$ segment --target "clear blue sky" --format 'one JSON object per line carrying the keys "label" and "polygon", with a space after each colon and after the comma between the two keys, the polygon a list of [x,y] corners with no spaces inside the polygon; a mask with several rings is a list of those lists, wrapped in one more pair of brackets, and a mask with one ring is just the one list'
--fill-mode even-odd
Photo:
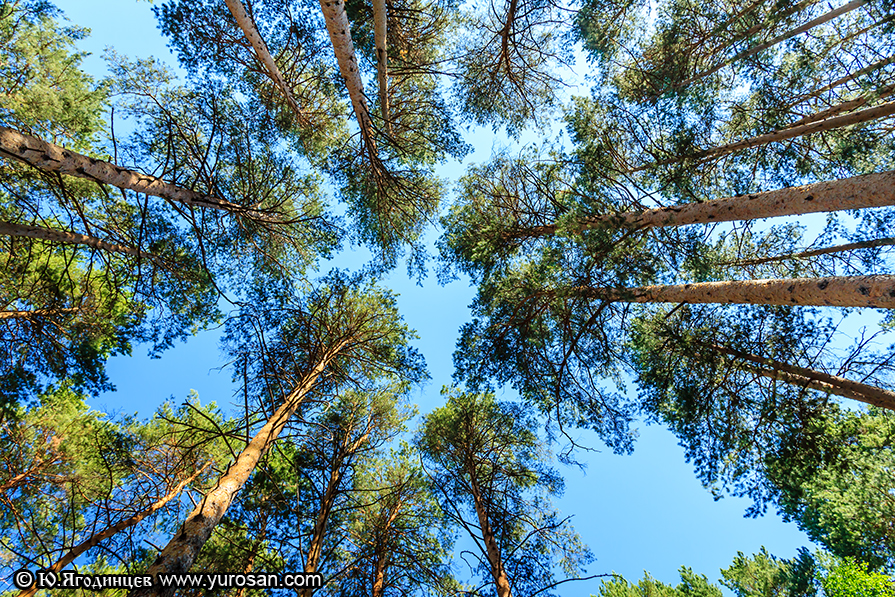
{"label": "clear blue sky", "polygon": [[[763,545],[778,557],[791,558],[799,546],[810,545],[804,534],[772,513],[760,519],[743,518],[748,500],[726,498],[718,502],[698,483],[673,435],[661,428],[640,426],[640,436],[632,456],[614,456],[607,450],[589,456],[586,474],[575,468],[559,467],[566,478],[566,494],[557,504],[564,514],[572,514],[575,527],[597,557],[589,574],[616,572],[635,582],[646,570],[665,583],[678,583],[677,569],[684,564],[716,581],[721,567],[727,567],[737,552],[754,553]],[[217,371],[223,365],[215,332],[205,332],[165,353],[162,359],[150,360],[138,346],[134,357],[115,357],[109,365],[109,374],[118,391],[100,396],[93,405],[110,412],[136,412],[148,417],[160,402],[170,396],[181,402],[195,388],[203,402],[214,401],[227,408],[233,392],[228,371]],[[399,268],[384,282],[398,292],[403,316],[421,336],[416,345],[425,355],[432,379],[416,398],[422,414],[440,405],[440,386],[450,383],[452,371],[451,357],[460,325],[466,321],[473,290],[463,281],[440,287],[432,276],[419,288]],[[130,0],[56,0],[73,23],[91,28],[92,34],[80,47],[93,54],[84,64],[89,71],[99,76],[105,73],[101,55],[104,47],[114,47],[119,53],[133,57],[155,56],[175,67],[176,61],[158,30],[149,3]],[[466,136],[477,149],[463,164],[444,168],[441,175],[455,178],[468,163],[486,160],[493,144],[507,141],[478,128]],[[600,582],[566,584],[561,592],[568,596],[595,593]],[[339,255],[334,263],[342,268],[363,262],[362,252]],[[581,431],[580,438],[590,445],[601,446],[593,435]],[[434,231],[429,235],[430,247],[438,232]]]}

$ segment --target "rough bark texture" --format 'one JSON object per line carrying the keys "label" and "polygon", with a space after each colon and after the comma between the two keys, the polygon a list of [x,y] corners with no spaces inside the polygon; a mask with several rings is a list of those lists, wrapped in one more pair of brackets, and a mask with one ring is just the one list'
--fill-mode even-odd
{"label": "rough bark texture", "polygon": [[[630,212],[614,215],[602,215],[583,219],[577,231],[614,225],[636,228],[646,228],[760,219],[781,216],[889,206],[895,205],[895,170],[838,180],[828,181],[735,197],[729,197],[705,202],[671,206],[639,212]],[[555,234],[556,225],[547,225],[507,233],[507,238],[523,238]]]}
{"label": "rough bark texture", "polygon": [[174,202],[197,207],[206,207],[268,219],[266,214],[232,203],[220,198],[203,194],[178,186],[155,177],[121,167],[105,161],[89,157],[5,127],[0,126],[0,156],[10,157],[24,162],[34,167],[44,170],[92,180],[98,183],[111,185],[116,187],[163,198]]}
{"label": "rough bark texture", "polygon": [[375,142],[373,136],[373,128],[368,106],[364,94],[363,83],[360,77],[357,60],[350,31],[350,27],[343,0],[319,0],[324,17],[327,29],[336,57],[340,72],[345,82],[362,136],[373,159],[375,157]]}
{"label": "rough bark texture", "polygon": [[886,409],[895,411],[895,392],[822,372],[792,365],[786,363],[736,350],[725,346],[706,344],[707,347],[738,359],[759,365],[754,371],[760,375],[796,385],[826,392]]}
{"label": "rough bark texture", "polygon": [[[247,445],[213,488],[188,516],[178,534],[172,538],[146,573],[157,578],[158,574],[174,574],[188,572],[200,550],[224,515],[237,494],[247,481],[257,464],[271,446],[300,405],[305,396],[331,361],[347,345],[346,340],[323,356],[314,368],[286,398],[281,406]],[[129,597],[172,596],[175,591],[174,587],[163,588],[157,584],[153,587],[136,589],[128,593]]]}
{"label": "rough bark texture", "polygon": [[309,124],[307,118],[300,108],[290,87],[286,82],[255,25],[253,20],[240,0],[225,0],[226,4],[238,25],[245,35],[272,80],[282,93],[287,103],[303,126]]}
{"label": "rough bark texture", "polygon": [[159,259],[154,255],[141,251],[133,247],[111,243],[91,236],[65,231],[0,221],[0,235],[35,238],[36,239],[65,244],[78,244],[109,252],[114,252],[152,259]]}
{"label": "rough bark texture", "polygon": [[626,289],[592,288],[578,288],[575,293],[590,298],[615,302],[664,303],[697,303],[786,305],[895,308],[895,276],[879,275],[875,276],[844,276],[802,279],[776,279],[712,282],[677,285],[660,285]]}
{"label": "rough bark texture", "polygon": [[[179,495],[187,485],[193,481],[210,466],[210,462],[177,485],[167,494],[152,504],[148,508],[93,535],[73,548],[64,556],[51,566],[47,570],[57,573],[87,551],[101,542],[126,529],[135,526],[147,517],[159,510]],[[31,589],[27,589],[20,592],[18,597],[31,597],[37,593],[38,588],[35,584]]]}
{"label": "rough bark texture", "polygon": [[372,0],[372,4],[374,19],[374,36],[377,58],[377,73],[379,89],[380,107],[387,130],[391,133],[390,108],[389,104],[388,85],[387,21],[387,5],[386,0]]}

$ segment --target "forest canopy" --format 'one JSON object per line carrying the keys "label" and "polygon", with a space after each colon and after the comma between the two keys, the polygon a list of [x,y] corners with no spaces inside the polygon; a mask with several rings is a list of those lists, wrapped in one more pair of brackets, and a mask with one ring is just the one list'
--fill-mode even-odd
{"label": "forest canopy", "polygon": [[[34,581],[75,572],[118,580],[105,594],[137,596],[263,595],[544,597],[577,594],[584,585],[600,597],[895,596],[895,270],[895,7],[890,0],[578,0],[570,4],[544,0],[156,0],[154,22],[178,65],[106,50],[106,72],[88,72],[82,45],[89,33],[47,0],[0,0],[0,575],[4,597],[72,594]],[[582,500],[562,501],[569,471],[595,463],[598,450],[630,455],[645,424],[672,433],[696,479],[713,498],[746,498],[746,517],[779,516],[807,538],[797,554],[737,553],[715,581],[679,561],[679,579],[623,578],[600,559],[615,539],[576,532],[576,523],[598,515]],[[203,334],[215,334],[233,395],[167,400],[151,414],[122,415],[96,406],[116,385],[110,362],[142,352],[157,358]],[[413,330],[393,281],[405,268],[408,280],[447,292],[450,284],[469,284],[473,297],[457,336],[428,339]],[[243,584],[196,586],[171,579],[190,572],[242,574]],[[434,346],[453,362],[453,376],[442,378],[429,370],[420,345]],[[301,579],[300,586],[245,585],[267,574]],[[425,411],[415,401],[433,387],[444,387]],[[451,307],[437,299],[426,311],[435,320]],[[491,155],[468,158],[490,133]]]}

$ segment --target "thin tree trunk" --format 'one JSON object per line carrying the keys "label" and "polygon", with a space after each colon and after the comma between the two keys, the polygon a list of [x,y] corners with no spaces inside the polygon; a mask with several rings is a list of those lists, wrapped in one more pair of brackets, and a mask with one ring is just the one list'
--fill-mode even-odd
{"label": "thin tree trunk", "polygon": [[491,565],[496,591],[498,597],[512,597],[510,584],[504,568],[501,554],[489,522],[487,513],[476,477],[474,465],[470,464],[467,471],[470,476],[470,483],[476,512],[482,532],[482,537],[485,544],[488,560]]}
{"label": "thin tree trunk", "polygon": [[5,319],[28,319],[35,316],[48,316],[67,313],[75,313],[81,310],[78,308],[61,308],[59,309],[40,309],[27,311],[13,310],[4,310],[0,311],[0,320]]}
{"label": "thin tree trunk", "polygon": [[[188,572],[202,547],[209,538],[216,525],[220,522],[236,495],[247,481],[257,464],[274,442],[330,362],[338,355],[349,341],[345,340],[324,355],[314,368],[285,399],[281,406],[247,445],[213,488],[188,516],[179,533],[172,538],[146,573],[156,578],[161,574],[183,573]],[[168,596],[173,595],[175,587],[163,588],[157,584],[153,587],[136,589],[128,593],[129,597]]]}
{"label": "thin tree trunk", "polygon": [[[895,205],[895,170],[843,179],[827,181],[753,194],[718,199],[700,203],[691,203],[652,209],[641,212],[628,212],[611,215],[602,215],[583,218],[575,230],[579,232],[589,229],[610,226],[621,226],[637,229],[748,220],[782,216],[888,206]],[[530,238],[555,234],[556,224],[505,232],[505,239]]]}
{"label": "thin tree trunk", "polygon": [[790,124],[790,127],[795,127],[826,119],[839,114],[858,108],[875,99],[881,99],[890,96],[895,90],[895,83],[881,88],[871,94],[867,94],[831,107],[811,115],[802,118]]}
{"label": "thin tree trunk", "polygon": [[[741,150],[835,129],[888,117],[895,113],[895,100],[852,113],[816,121],[817,115],[811,115],[801,120],[809,122],[798,126],[793,126],[740,141],[700,151],[681,157],[677,157],[660,160],[628,170],[629,173],[640,172],[654,167],[676,163],[687,159],[702,160],[722,156]],[[830,112],[837,110],[838,106],[823,111]]]}
{"label": "thin tree trunk", "polygon": [[772,279],[737,281],[708,282],[678,285],[658,285],[623,289],[579,287],[574,290],[574,294],[593,299],[613,302],[660,303],[793,305],[886,308],[895,308],[895,276],[878,275],[874,276],[845,276],[793,279]]}
{"label": "thin tree trunk", "polygon": [[819,96],[823,93],[855,79],[861,76],[882,68],[895,62],[895,56],[891,56],[873,63],[853,73],[840,78],[822,87],[800,97],[783,107],[784,111],[808,99],[815,98]]}
{"label": "thin tree trunk", "polygon": [[699,342],[707,347],[738,359],[761,366],[752,370],[760,375],[804,387],[826,392],[886,409],[895,411],[895,392],[826,373],[793,365],[741,351],[729,347]]}
{"label": "thin tree trunk", "polygon": [[732,266],[742,266],[759,265],[772,262],[803,259],[821,255],[838,253],[869,248],[873,248],[885,246],[895,246],[895,238],[885,238],[851,243],[811,250],[807,250],[797,253],[730,262],[724,262],[719,265]]}
{"label": "thin tree trunk", "polygon": [[374,38],[377,57],[377,72],[381,112],[388,134],[392,134],[388,88],[388,75],[387,30],[388,17],[386,0],[372,0],[372,4],[374,19]]}
{"label": "thin tree trunk", "polygon": [[287,103],[296,115],[300,124],[304,126],[310,125],[308,119],[299,106],[290,87],[286,82],[281,73],[251,17],[240,0],[225,0],[226,4],[238,25],[245,35],[268,74],[284,96]]}
{"label": "thin tree trunk", "polygon": [[374,565],[374,576],[371,591],[371,597],[383,597],[385,585],[386,558],[386,554],[380,552],[377,553]]}
{"label": "thin tree trunk", "polygon": [[[731,58],[718,64],[707,71],[702,72],[674,85],[673,89],[677,90],[711,75],[739,60],[746,58],[776,45],[793,37],[825,23],[841,15],[861,7],[865,4],[867,0],[853,0],[847,4],[828,12],[821,16],[797,28],[790,30],[767,41],[747,49]],[[814,0],[801,3],[786,13],[786,17],[803,7],[814,3]],[[759,29],[751,28],[746,35],[756,32]]]}
{"label": "thin tree trunk", "polygon": [[320,0],[320,5],[324,16],[327,29],[336,57],[340,72],[345,82],[365,145],[372,164],[378,164],[378,160],[371,118],[366,100],[350,31],[350,26],[345,9],[344,0]]}
{"label": "thin tree trunk", "polygon": [[[148,508],[93,535],[73,548],[64,556],[47,569],[48,571],[57,573],[76,560],[79,556],[106,539],[128,528],[135,526],[147,517],[161,509],[168,503],[179,495],[187,485],[193,481],[210,466],[209,462],[188,478],[183,481],[167,494],[152,504]],[[18,597],[32,597],[39,590],[36,585],[19,593]]]}
{"label": "thin tree trunk", "polygon": [[31,238],[65,244],[75,244],[88,246],[102,251],[121,253],[148,259],[155,261],[160,259],[158,256],[145,252],[133,247],[111,243],[95,237],[72,232],[1,221],[0,222],[0,235]]}
{"label": "thin tree trunk", "polygon": [[[314,531],[310,542],[307,560],[303,571],[307,574],[315,573],[321,556],[327,525],[341,477],[338,467],[336,464],[330,475],[321,503],[321,508],[314,526]],[[310,597],[313,593],[314,589],[310,587],[301,592],[304,597]]]}
{"label": "thin tree trunk", "polygon": [[108,184],[116,187],[163,198],[170,201],[196,207],[205,207],[243,214],[262,220],[271,220],[270,215],[254,209],[244,207],[214,196],[202,194],[173,184],[152,176],[124,168],[102,160],[92,158],[0,125],[0,155],[19,160],[39,169],[91,180],[101,184]]}

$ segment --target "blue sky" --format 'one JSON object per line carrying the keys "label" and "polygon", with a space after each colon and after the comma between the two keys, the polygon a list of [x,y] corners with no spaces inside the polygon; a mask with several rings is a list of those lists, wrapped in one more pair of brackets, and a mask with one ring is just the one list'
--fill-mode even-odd
{"label": "blue sky", "polygon": [[[647,569],[657,580],[677,584],[677,569],[684,564],[716,581],[721,567],[728,567],[737,552],[756,553],[762,545],[778,557],[793,557],[798,547],[810,544],[804,534],[772,513],[756,520],[742,517],[750,501],[728,497],[716,502],[697,481],[673,435],[660,427],[640,425],[640,436],[632,456],[616,456],[607,450],[589,455],[586,474],[575,468],[558,466],[566,479],[566,494],[557,504],[565,515],[574,515],[573,524],[598,559],[589,569],[590,574],[617,572],[636,582]],[[97,397],[93,405],[108,412],[137,412],[148,417],[160,402],[169,397],[181,402],[195,388],[203,402],[214,401],[226,409],[234,392],[217,345],[218,335],[214,330],[202,333],[166,352],[161,359],[150,360],[139,346],[132,357],[113,357],[107,370],[118,391]],[[400,268],[383,282],[400,294],[399,301],[405,320],[421,335],[415,346],[425,355],[432,379],[415,397],[422,414],[440,405],[440,387],[451,382],[452,354],[460,326],[466,321],[474,291],[463,280],[441,287],[431,275],[420,288]],[[84,62],[86,69],[97,75],[105,74],[101,54],[106,46],[131,57],[154,56],[175,67],[176,61],[158,30],[149,3],[130,0],[56,0],[73,23],[90,28],[93,34],[79,46],[93,55]],[[508,143],[488,130],[472,129],[466,138],[477,150],[461,164],[449,164],[440,171],[443,176],[455,178],[467,164],[487,159],[493,145]],[[341,267],[357,266],[367,258],[364,251],[341,253],[331,264]],[[585,595],[596,592],[599,581],[564,585],[562,595]],[[579,432],[583,443],[600,447],[599,439],[587,432]],[[427,237],[431,247],[439,232],[433,230]]]}

